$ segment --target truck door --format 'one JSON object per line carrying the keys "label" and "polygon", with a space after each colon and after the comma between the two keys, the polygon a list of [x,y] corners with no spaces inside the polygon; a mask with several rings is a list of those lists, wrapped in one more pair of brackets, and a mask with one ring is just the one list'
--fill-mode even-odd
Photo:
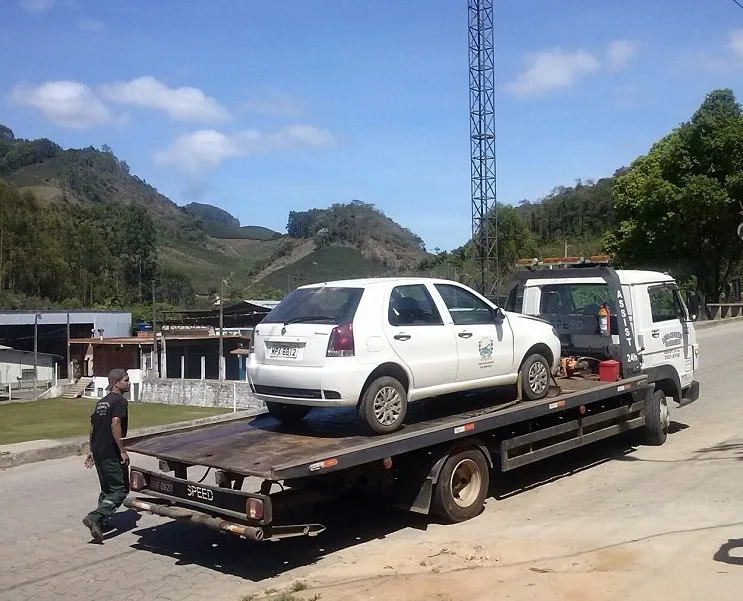
{"label": "truck door", "polygon": [[643,353],[643,360],[645,368],[667,365],[672,366],[678,374],[683,388],[690,383],[693,372],[693,353],[687,312],[675,285],[666,283],[647,286],[650,309],[650,323],[644,323],[643,329],[645,349]]}

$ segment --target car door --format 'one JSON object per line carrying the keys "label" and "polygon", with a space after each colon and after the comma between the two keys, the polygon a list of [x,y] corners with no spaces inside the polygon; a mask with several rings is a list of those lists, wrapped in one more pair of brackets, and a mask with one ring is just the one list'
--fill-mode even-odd
{"label": "car door", "polygon": [[680,296],[675,286],[671,284],[648,285],[648,295],[651,323],[645,325],[644,338],[645,350],[643,354],[645,368],[667,364],[673,366],[676,370],[683,386],[688,385],[693,369],[692,341],[689,336],[688,317]]}
{"label": "car door", "polygon": [[383,320],[386,338],[394,351],[410,370],[413,379],[412,386],[416,389],[423,389],[453,383],[456,376],[458,359],[456,339],[451,325],[445,324],[437,307],[424,283],[394,286],[390,291],[386,313]]}
{"label": "car door", "polygon": [[465,382],[508,375],[517,371],[514,365],[513,335],[507,318],[496,324],[493,307],[465,288],[454,284],[436,283],[435,287],[447,309],[454,326],[459,360],[456,381]]}

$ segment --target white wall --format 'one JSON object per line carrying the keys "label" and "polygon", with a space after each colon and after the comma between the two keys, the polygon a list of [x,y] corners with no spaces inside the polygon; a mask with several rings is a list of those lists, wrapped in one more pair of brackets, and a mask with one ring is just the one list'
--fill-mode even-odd
{"label": "white wall", "polygon": [[[128,396],[129,399],[134,400],[140,400],[143,377],[143,372],[139,369],[129,369],[127,372],[130,378],[131,387]],[[107,394],[106,388],[108,385],[108,381],[107,377],[94,377],[93,382],[95,389],[92,395],[97,398],[101,398]]]}
{"label": "white wall", "polygon": [[[17,385],[23,370],[32,370],[34,364],[33,353],[25,352],[12,349],[0,349],[0,381],[5,387],[9,383]],[[42,382],[48,381],[50,382],[54,380],[54,372],[55,358],[48,355],[37,355],[37,381]]]}

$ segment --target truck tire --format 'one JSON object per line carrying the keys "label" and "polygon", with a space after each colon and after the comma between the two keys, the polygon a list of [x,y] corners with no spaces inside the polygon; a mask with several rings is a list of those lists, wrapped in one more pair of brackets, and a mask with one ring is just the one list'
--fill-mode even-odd
{"label": "truck tire", "polygon": [[650,398],[646,399],[645,416],[644,437],[647,444],[655,446],[660,446],[666,442],[670,420],[669,410],[666,396],[662,390],[655,390]]}
{"label": "truck tire", "polygon": [[535,353],[526,358],[521,367],[520,373],[522,393],[526,400],[538,400],[546,397],[549,391],[550,381],[550,368],[549,363],[545,357],[537,353]]}
{"label": "truck tire", "polygon": [[265,404],[270,415],[282,423],[296,423],[300,421],[308,414],[312,407],[305,406],[266,401]]}
{"label": "truck tire", "polygon": [[473,518],[479,514],[483,508],[489,489],[489,467],[486,459],[480,450],[473,448],[452,453],[444,463],[438,478],[433,497],[431,510],[434,515],[447,522],[452,523],[462,522]]}
{"label": "truck tire", "polygon": [[407,393],[405,387],[395,378],[388,376],[382,376],[372,381],[362,394],[358,407],[358,415],[363,427],[367,432],[377,435],[390,433],[399,429],[402,425],[407,412]]}

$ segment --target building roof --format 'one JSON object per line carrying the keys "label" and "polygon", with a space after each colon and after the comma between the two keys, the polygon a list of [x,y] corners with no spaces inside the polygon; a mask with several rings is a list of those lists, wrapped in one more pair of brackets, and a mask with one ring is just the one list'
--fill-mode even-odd
{"label": "building roof", "polygon": [[114,345],[152,345],[153,341],[151,336],[146,337],[132,337],[100,338],[70,338],[70,344]]}
{"label": "building roof", "polygon": [[[24,350],[16,349],[12,347],[4,345],[0,345],[0,353],[7,352],[11,352],[23,354],[34,355],[34,351],[28,351]],[[48,353],[37,352],[36,355],[39,356],[46,356],[61,359],[63,358],[60,355]]]}

